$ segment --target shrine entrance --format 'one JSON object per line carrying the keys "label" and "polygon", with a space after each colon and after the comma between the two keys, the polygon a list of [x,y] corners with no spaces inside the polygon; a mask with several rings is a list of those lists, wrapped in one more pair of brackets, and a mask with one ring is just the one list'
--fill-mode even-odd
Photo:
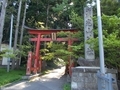
{"label": "shrine entrance", "polygon": [[[35,51],[34,52],[30,51],[28,54],[27,66],[26,71],[26,75],[31,75],[32,73],[34,74],[38,74],[36,73],[41,72],[42,63],[41,56],[39,52],[40,51],[40,47],[41,41],[58,41],[63,42],[61,41],[66,41],[68,42],[68,46],[73,45],[71,44],[75,41],[78,41],[78,39],[74,38],[57,38],[57,33],[62,31],[64,32],[68,32],[75,33],[79,31],[76,29],[62,29],[64,30],[58,29],[54,29],[44,30],[32,29],[26,28],[28,29],[28,33],[31,35],[32,35],[36,36],[34,38],[30,38],[31,43],[32,42],[36,42],[35,49]],[[71,70],[72,64],[70,62],[70,58],[68,58],[68,66],[67,64],[68,73],[71,74]],[[41,37],[44,35],[48,35],[50,36],[49,38],[45,37]],[[70,49],[69,50],[70,52]]]}

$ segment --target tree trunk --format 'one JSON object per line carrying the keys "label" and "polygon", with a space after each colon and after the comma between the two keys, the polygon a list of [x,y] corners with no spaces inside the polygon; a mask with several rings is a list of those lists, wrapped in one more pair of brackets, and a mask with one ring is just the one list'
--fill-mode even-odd
{"label": "tree trunk", "polygon": [[[18,8],[17,23],[16,23],[16,29],[15,29],[15,40],[14,40],[14,47],[13,47],[14,54],[16,52],[16,48],[17,48],[18,30],[19,29],[19,21],[20,21],[21,5],[22,5],[22,0],[20,0],[20,2],[19,2],[19,9]],[[12,60],[12,69],[15,69],[15,63],[16,63],[16,66],[19,67],[19,60],[17,60],[17,61],[14,59]],[[16,62],[15,62],[16,61]]]}
{"label": "tree trunk", "polygon": [[47,12],[45,13],[47,13],[46,22],[46,29],[48,27],[48,23],[49,13],[49,9],[50,7],[48,2],[47,8]]}
{"label": "tree trunk", "polygon": [[2,10],[1,10],[0,23],[1,21],[0,26],[0,50],[1,52],[1,47],[3,34],[3,30],[5,17],[6,10],[7,2],[9,0],[3,0]]}
{"label": "tree trunk", "polygon": [[[21,30],[20,41],[20,45],[18,45],[21,46],[22,45],[23,33],[25,21],[26,15],[26,10],[27,2],[25,2],[24,14],[22,24]],[[21,55],[19,55],[19,66],[21,63]],[[19,51],[20,50],[22,49],[19,47]]]}

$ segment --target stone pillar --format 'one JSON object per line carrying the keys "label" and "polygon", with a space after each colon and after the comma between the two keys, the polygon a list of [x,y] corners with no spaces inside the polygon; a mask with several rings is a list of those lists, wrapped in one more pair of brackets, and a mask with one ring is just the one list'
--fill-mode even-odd
{"label": "stone pillar", "polygon": [[90,60],[94,60],[95,58],[94,51],[90,46],[90,45],[85,42],[91,38],[93,38],[93,19],[92,21],[93,14],[92,6],[91,8],[87,7],[85,7],[84,10],[84,33],[85,47],[85,59]]}

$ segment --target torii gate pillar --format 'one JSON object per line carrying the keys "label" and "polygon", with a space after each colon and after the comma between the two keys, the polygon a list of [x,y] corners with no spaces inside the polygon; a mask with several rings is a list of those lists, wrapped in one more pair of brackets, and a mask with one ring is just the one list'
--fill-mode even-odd
{"label": "torii gate pillar", "polygon": [[38,69],[38,71],[41,71],[41,62],[39,54],[40,44],[41,33],[39,33],[37,39],[36,47],[35,56],[36,57],[35,60],[34,65],[34,69],[33,73],[36,74]]}

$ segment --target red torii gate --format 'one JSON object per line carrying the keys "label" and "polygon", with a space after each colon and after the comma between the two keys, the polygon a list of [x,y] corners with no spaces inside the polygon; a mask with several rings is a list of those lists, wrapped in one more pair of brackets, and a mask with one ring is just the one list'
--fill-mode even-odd
{"label": "red torii gate", "polygon": [[[31,71],[32,72],[35,74],[39,72],[40,70],[41,72],[41,65],[42,67],[41,58],[39,54],[40,46],[40,42],[43,41],[68,41],[68,46],[71,45],[72,45],[73,41],[78,41],[78,40],[74,38],[70,39],[66,38],[57,38],[56,36],[57,32],[62,32],[60,31],[67,32],[74,32],[72,33],[77,32],[79,31],[76,29],[62,29],[64,30],[59,29],[55,29],[43,30],[45,29],[41,30],[28,28],[28,33],[32,35],[33,35],[37,36],[34,38],[30,38],[30,42],[31,41],[37,42],[36,43],[35,53],[34,51],[35,55],[32,55],[34,54],[30,51],[28,55],[27,65],[26,74],[27,75],[31,75]],[[51,35],[51,38],[44,38],[40,36],[43,35]],[[70,65],[71,67],[70,63],[70,59],[68,60],[69,62],[68,69],[70,70],[68,71],[70,75],[71,71],[71,69]]]}

